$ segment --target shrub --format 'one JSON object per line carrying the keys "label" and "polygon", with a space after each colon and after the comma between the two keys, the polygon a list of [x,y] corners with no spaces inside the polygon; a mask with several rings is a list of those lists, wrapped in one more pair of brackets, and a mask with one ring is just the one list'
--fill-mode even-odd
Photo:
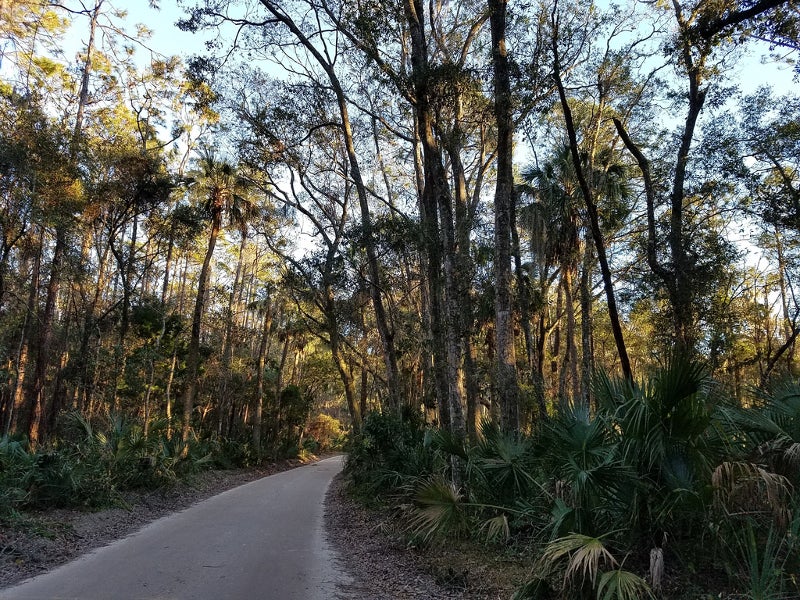
{"label": "shrub", "polygon": [[340,421],[326,414],[319,414],[306,427],[307,441],[311,439],[315,442],[315,448],[310,448],[304,441],[304,446],[314,452],[323,452],[336,449],[341,448],[344,441],[342,425]]}
{"label": "shrub", "polygon": [[365,417],[361,433],[351,440],[345,471],[351,478],[356,488],[365,495],[372,497],[377,494],[397,489],[411,481],[435,473],[439,469],[444,469],[444,463],[437,454],[424,446],[425,428],[420,416],[410,412],[403,414],[372,412]]}

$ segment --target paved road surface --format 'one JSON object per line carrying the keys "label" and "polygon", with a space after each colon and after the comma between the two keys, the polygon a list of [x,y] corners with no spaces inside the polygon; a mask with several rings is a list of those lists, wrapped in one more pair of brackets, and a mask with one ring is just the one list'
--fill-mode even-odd
{"label": "paved road surface", "polygon": [[131,600],[135,599],[168,600],[327,600],[336,598],[336,583],[346,581],[333,565],[334,557],[323,536],[323,498],[330,481],[342,467],[342,457],[333,457],[314,464],[283,472],[227,491],[183,511],[158,520],[132,535],[18,586],[0,591],[1,600]]}

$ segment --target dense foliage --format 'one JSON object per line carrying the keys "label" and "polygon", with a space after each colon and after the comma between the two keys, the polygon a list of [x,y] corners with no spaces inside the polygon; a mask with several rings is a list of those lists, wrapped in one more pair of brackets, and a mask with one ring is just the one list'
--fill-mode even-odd
{"label": "dense foliage", "polygon": [[348,458],[347,470],[357,491],[368,498],[383,498],[402,508],[402,518],[411,537],[425,543],[454,535],[492,542],[500,553],[505,545],[538,557],[531,580],[519,589],[515,598],[646,598],[658,593],[665,597],[795,598],[799,592],[800,468],[800,383],[791,380],[753,398],[746,408],[725,395],[700,364],[677,359],[637,384],[599,374],[593,385],[601,406],[590,414],[585,408],[566,408],[525,435],[507,434],[486,420],[480,441],[472,445],[414,420],[371,413]]}
{"label": "dense foliage", "polygon": [[398,2],[215,0],[136,4],[141,13],[178,26],[161,36],[197,34],[194,57],[165,56],[147,24],[131,26],[113,1],[0,0],[0,433],[7,506],[98,502],[126,485],[158,485],[202,455],[237,464],[337,446],[347,432],[356,440],[350,464],[357,484],[371,490],[402,489],[426,507],[413,519],[419,536],[429,538],[444,525],[465,534],[478,526],[495,538],[522,532],[537,542],[545,561],[566,571],[565,593],[632,597],[645,587],[635,568],[651,548],[683,571],[723,569],[745,564],[754,598],[794,584],[774,575],[794,543],[797,433],[795,392],[776,383],[797,377],[800,253],[800,105],[797,98],[798,0],[632,1],[613,7],[584,0]]}

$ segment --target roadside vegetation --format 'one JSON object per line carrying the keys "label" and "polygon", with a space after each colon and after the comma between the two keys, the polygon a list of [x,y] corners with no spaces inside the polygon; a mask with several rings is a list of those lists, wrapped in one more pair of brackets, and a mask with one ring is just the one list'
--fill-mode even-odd
{"label": "roadside vegetation", "polygon": [[523,434],[505,433],[489,421],[483,422],[479,439],[472,443],[425,424],[413,415],[372,414],[366,419],[362,435],[354,440],[346,468],[355,492],[366,499],[378,499],[397,513],[411,544],[448,544],[447,539],[466,538],[485,545],[487,560],[507,553],[526,554],[532,567],[529,580],[520,583],[514,599],[557,598],[713,598],[788,599],[800,596],[800,382],[778,383],[767,393],[753,391],[744,405],[734,401],[699,362],[677,358],[637,383],[600,374],[593,381],[594,406],[576,404],[558,410]]}
{"label": "roadside vegetation", "polygon": [[341,424],[324,414],[310,421],[309,432],[300,439],[299,433],[277,435],[268,452],[256,457],[248,440],[192,436],[186,443],[178,435],[170,435],[165,423],[152,422],[146,436],[141,423],[118,415],[92,422],[77,412],[61,414],[55,436],[46,444],[32,449],[25,438],[10,436],[0,438],[0,525],[11,525],[29,515],[58,508],[78,508],[92,510],[125,505],[125,492],[140,492],[168,488],[180,481],[190,480],[201,471],[248,468],[286,458],[308,459],[319,453],[328,452],[339,448],[343,440]]}

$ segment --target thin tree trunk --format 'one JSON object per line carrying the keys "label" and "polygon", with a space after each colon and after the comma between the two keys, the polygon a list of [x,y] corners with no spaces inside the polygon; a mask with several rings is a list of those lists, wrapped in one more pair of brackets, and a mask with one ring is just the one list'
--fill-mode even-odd
{"label": "thin tree trunk", "polygon": [[[421,197],[420,215],[425,243],[428,291],[430,300],[433,365],[441,425],[459,435],[463,434],[463,418],[451,414],[455,405],[461,407],[457,382],[449,380],[448,365],[453,356],[448,350],[449,328],[453,321],[448,318],[447,301],[447,286],[442,275],[442,267],[445,260],[443,251],[448,239],[446,224],[441,224],[445,236],[440,236],[440,210],[444,209],[447,217],[452,219],[451,210],[452,202],[441,149],[434,133],[434,115],[430,104],[429,69],[423,3],[419,0],[406,0],[404,6],[410,35],[412,76],[414,83],[414,93],[415,133],[418,137],[422,150],[424,188]],[[455,290],[450,290],[451,296]]]}
{"label": "thin tree trunk", "polygon": [[328,287],[326,291],[326,318],[328,325],[329,344],[333,360],[341,379],[350,416],[354,435],[358,435],[361,428],[362,415],[360,411],[360,405],[356,401],[355,383],[342,354],[339,327],[336,315],[333,294],[332,290]]}
{"label": "thin tree trunk", "polygon": [[44,385],[49,365],[49,359],[52,353],[51,345],[52,341],[54,319],[58,293],[60,288],[62,263],[66,249],[66,232],[59,226],[56,230],[56,239],[51,263],[44,311],[39,320],[39,334],[37,338],[33,376],[27,397],[27,403],[31,410],[28,428],[28,436],[32,447],[36,447],[43,432],[41,428],[44,409]]}
{"label": "thin tree trunk", "polygon": [[575,171],[587,211],[591,232],[595,245],[600,266],[608,308],[609,317],[623,376],[632,381],[633,375],[625,343],[616,302],[613,284],[613,280],[608,262],[602,231],[600,228],[598,211],[594,201],[591,189],[588,184],[581,161],[574,121],[561,77],[561,69],[558,45],[558,22],[556,5],[553,9],[552,18],[553,32],[552,48],[554,64],[554,70],[553,75],[557,86],[569,141],[570,150]]}
{"label": "thin tree trunk", "polygon": [[18,348],[16,366],[16,375],[13,398],[12,413],[7,420],[6,435],[11,431],[17,431],[21,422],[20,418],[25,402],[25,380],[29,365],[29,355],[31,343],[36,332],[31,322],[36,312],[36,303],[40,277],[41,259],[41,248],[42,240],[40,231],[38,241],[39,249],[34,258],[31,273],[31,279],[26,306],[26,311],[22,329],[20,333],[20,343]]}
{"label": "thin tree trunk", "polygon": [[191,420],[197,388],[197,378],[199,370],[200,354],[200,342],[202,322],[205,307],[207,288],[210,281],[211,267],[211,261],[219,232],[221,227],[221,205],[217,204],[212,216],[212,224],[206,252],[199,277],[197,294],[193,314],[190,341],[187,354],[186,369],[186,376],[183,397],[182,441],[186,442],[189,438],[191,427]]}
{"label": "thin tree trunk", "polygon": [[[232,376],[231,368],[233,353],[233,339],[235,301],[240,283],[243,256],[247,241],[247,233],[242,229],[234,280],[228,299],[228,303],[222,351],[222,370],[219,389],[218,404],[220,408],[220,430],[225,429],[230,436],[233,419],[232,413],[227,410],[228,405],[232,406],[235,400],[229,392],[229,386]],[[230,417],[226,425],[223,416],[230,413]]]}
{"label": "thin tree trunk", "polygon": [[591,380],[594,369],[594,363],[592,345],[592,303],[591,274],[594,258],[588,234],[584,244],[584,257],[580,282],[581,332],[581,382],[580,397],[583,404],[588,407],[591,402]]}
{"label": "thin tree trunk", "polygon": [[777,224],[773,224],[773,234],[778,265],[778,278],[781,301],[781,305],[783,321],[784,333],[787,337],[792,334],[793,326],[789,313],[789,306],[786,281],[787,270],[783,247],[783,242],[781,232]]}
{"label": "thin tree trunk", "polygon": [[[575,305],[573,295],[575,268],[574,263],[563,266],[562,273],[562,287],[564,291],[564,301],[566,321],[565,336],[565,346],[561,370],[559,376],[559,399],[563,406],[571,406],[579,400],[577,366],[577,352],[575,340],[576,334]],[[567,384],[569,380],[571,391],[567,392]]]}
{"label": "thin tree trunk", "polygon": [[167,439],[171,440],[173,432],[172,398],[171,392],[177,365],[177,347],[173,352],[170,364],[170,368],[165,389],[165,414],[167,422]]}
{"label": "thin tree trunk", "polygon": [[256,366],[256,404],[253,412],[252,435],[252,440],[253,448],[257,458],[260,460],[262,453],[261,443],[264,400],[265,395],[264,390],[264,372],[266,365],[266,359],[269,337],[271,332],[272,320],[272,312],[271,303],[268,301],[265,307],[264,318],[263,322]]}

